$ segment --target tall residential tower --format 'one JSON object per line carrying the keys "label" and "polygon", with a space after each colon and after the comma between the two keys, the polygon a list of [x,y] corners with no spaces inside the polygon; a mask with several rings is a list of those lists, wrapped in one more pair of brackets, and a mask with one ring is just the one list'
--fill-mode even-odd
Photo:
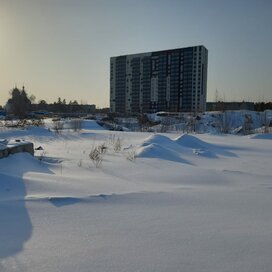
{"label": "tall residential tower", "polygon": [[191,47],[152,52],[112,57],[110,60],[110,106],[111,112],[128,113],[144,113],[162,111],[181,112],[206,111],[207,75],[208,51],[204,46],[195,46]]}

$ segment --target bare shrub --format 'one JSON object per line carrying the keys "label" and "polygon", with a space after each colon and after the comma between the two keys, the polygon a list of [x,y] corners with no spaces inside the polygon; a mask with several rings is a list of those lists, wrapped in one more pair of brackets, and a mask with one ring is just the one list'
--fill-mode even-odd
{"label": "bare shrub", "polygon": [[80,159],[77,164],[79,168],[80,167],[82,166],[82,159]]}
{"label": "bare shrub", "polygon": [[126,159],[132,162],[136,160],[136,150],[134,149],[129,151],[128,152],[126,155]]}
{"label": "bare shrub", "polygon": [[61,130],[62,131],[64,126],[64,122],[60,121],[54,121],[53,124],[53,129],[57,134],[61,134]]}
{"label": "bare shrub", "polygon": [[100,153],[103,154],[105,154],[107,150],[107,147],[105,143],[101,143],[103,144],[97,146],[97,148],[98,148]]}
{"label": "bare shrub", "polygon": [[186,116],[186,120],[184,117],[184,122],[183,131],[187,133],[195,133],[197,128],[198,117],[194,112],[193,114],[189,114]]}
{"label": "bare shrub", "polygon": [[42,127],[44,126],[44,120],[42,119],[32,119],[30,124],[31,126]]}
{"label": "bare shrub", "polygon": [[267,111],[264,111],[264,119],[263,124],[264,122],[264,127],[263,132],[266,133],[271,133],[272,130],[271,127],[272,120],[271,122],[267,115]]}
{"label": "bare shrub", "polygon": [[243,128],[244,134],[247,135],[251,133],[252,127],[253,122],[252,117],[250,114],[245,114]]}
{"label": "bare shrub", "polygon": [[110,134],[109,138],[108,142],[109,140],[109,144],[113,145],[115,141],[115,135]]}
{"label": "bare shrub", "polygon": [[229,113],[226,111],[224,111],[220,117],[221,131],[221,132],[226,134],[230,132],[230,120]]}
{"label": "bare shrub", "polygon": [[116,135],[110,135],[109,140],[109,144],[113,146],[114,153],[115,152],[120,152],[122,149],[122,143],[120,138],[115,136]]}
{"label": "bare shrub", "polygon": [[99,168],[97,167],[101,166],[103,159],[102,153],[101,152],[101,148],[98,146],[94,147],[93,147],[89,154],[89,157],[93,163],[96,168]]}
{"label": "bare shrub", "polygon": [[20,119],[17,124],[18,127],[25,128],[28,126],[28,121],[25,119]]}
{"label": "bare shrub", "polygon": [[118,137],[114,143],[113,147],[115,152],[120,152],[122,148],[122,144],[120,138]]}
{"label": "bare shrub", "polygon": [[47,152],[43,150],[40,154],[38,158],[40,162],[40,163],[44,160],[46,153]]}
{"label": "bare shrub", "polygon": [[166,133],[168,130],[168,125],[162,124],[161,124],[158,130],[159,133]]}

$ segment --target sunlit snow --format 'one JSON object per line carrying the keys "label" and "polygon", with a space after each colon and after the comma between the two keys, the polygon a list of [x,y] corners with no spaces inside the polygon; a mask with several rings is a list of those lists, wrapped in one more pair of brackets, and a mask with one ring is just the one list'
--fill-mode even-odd
{"label": "sunlit snow", "polygon": [[[42,150],[36,150],[34,157],[27,153],[19,153],[0,160],[0,271],[54,272],[61,271],[69,272],[142,271],[187,271],[228,272],[232,271],[247,272],[271,271],[272,265],[271,253],[272,247],[272,182],[271,157],[272,151],[271,134],[257,134],[249,136],[174,133],[120,132],[104,130],[93,121],[84,121],[82,130],[78,132],[66,129],[60,134],[53,133],[48,120],[47,128],[11,129],[1,129],[0,138],[10,140],[18,138],[33,142],[36,149],[40,145]],[[88,156],[93,148],[103,144],[106,148],[102,156],[102,161],[98,168]],[[115,148],[116,140],[120,140],[121,148]]]}

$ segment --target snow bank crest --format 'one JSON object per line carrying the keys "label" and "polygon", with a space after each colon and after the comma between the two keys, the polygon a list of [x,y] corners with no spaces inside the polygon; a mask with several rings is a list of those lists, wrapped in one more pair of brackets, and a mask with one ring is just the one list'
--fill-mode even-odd
{"label": "snow bank crest", "polygon": [[272,134],[256,134],[250,137],[252,139],[259,139],[272,140]]}
{"label": "snow bank crest", "polygon": [[209,144],[192,135],[184,134],[175,139],[175,141],[176,143],[185,147],[187,147],[197,149],[204,149],[208,148]]}

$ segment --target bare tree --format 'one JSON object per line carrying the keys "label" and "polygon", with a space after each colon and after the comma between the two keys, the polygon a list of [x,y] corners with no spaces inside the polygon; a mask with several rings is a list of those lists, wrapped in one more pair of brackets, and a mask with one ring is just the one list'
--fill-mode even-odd
{"label": "bare tree", "polygon": [[58,121],[54,121],[53,124],[53,129],[57,134],[61,134],[61,130],[62,131],[64,126],[64,122],[57,120]]}
{"label": "bare tree", "polygon": [[78,131],[82,129],[82,123],[83,123],[82,119],[78,118],[76,119],[72,119],[70,122],[71,129],[75,130],[73,131]]}
{"label": "bare tree", "polygon": [[252,117],[250,114],[245,114],[244,119],[243,130],[245,135],[247,135],[251,133],[252,127],[253,122]]}

